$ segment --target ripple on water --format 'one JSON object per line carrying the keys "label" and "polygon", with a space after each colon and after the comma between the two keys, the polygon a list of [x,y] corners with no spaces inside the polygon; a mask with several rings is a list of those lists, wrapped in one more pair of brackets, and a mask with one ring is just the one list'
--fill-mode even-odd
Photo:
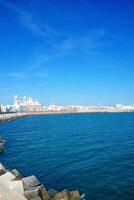
{"label": "ripple on water", "polygon": [[[133,174],[134,164],[134,113],[116,113],[110,114],[78,114],[35,116],[21,118],[14,121],[3,124],[0,125],[0,131],[2,135],[7,141],[5,154],[1,155],[0,161],[9,168],[18,168],[24,176],[35,174],[46,186],[60,190],[65,188],[72,189],[79,189],[84,194],[85,194],[87,199],[104,200],[134,200],[134,178]],[[83,194],[82,199],[86,198]]]}

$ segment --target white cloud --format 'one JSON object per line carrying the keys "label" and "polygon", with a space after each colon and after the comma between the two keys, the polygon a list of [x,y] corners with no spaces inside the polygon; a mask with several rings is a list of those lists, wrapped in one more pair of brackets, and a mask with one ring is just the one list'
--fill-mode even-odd
{"label": "white cloud", "polygon": [[58,36],[58,32],[48,25],[47,24],[43,25],[39,24],[37,18],[35,23],[35,19],[34,21],[33,16],[27,11],[21,8],[20,8],[15,4],[5,0],[6,1],[0,1],[0,4],[9,8],[15,12],[17,13],[19,20],[20,24],[24,26],[30,30],[32,32],[38,34],[42,36],[44,36],[48,38],[52,36]]}
{"label": "white cloud", "polygon": [[10,73],[9,76],[15,79],[20,80],[25,78],[25,75],[22,73],[16,72],[12,72],[14,73]]}

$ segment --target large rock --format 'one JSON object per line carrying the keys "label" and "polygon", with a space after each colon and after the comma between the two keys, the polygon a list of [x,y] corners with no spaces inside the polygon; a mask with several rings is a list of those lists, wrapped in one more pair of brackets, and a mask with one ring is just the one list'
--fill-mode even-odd
{"label": "large rock", "polygon": [[48,191],[43,191],[41,196],[42,198],[42,200],[49,200],[50,198]]}
{"label": "large rock", "polygon": [[59,191],[53,190],[55,189],[50,189],[49,188],[48,193],[50,197],[50,199],[53,199],[58,192]]}
{"label": "large rock", "polygon": [[18,193],[10,192],[5,192],[7,193],[4,192],[0,192],[0,200],[27,200],[24,196]]}
{"label": "large rock", "polygon": [[34,176],[33,175],[22,179],[25,191],[26,190],[28,190],[32,188],[33,187],[39,186],[40,184],[39,180]]}
{"label": "large rock", "polygon": [[0,143],[5,144],[5,140],[3,140],[0,136]]}
{"label": "large rock", "polygon": [[15,192],[22,194],[24,194],[24,189],[23,184],[21,180],[18,180],[14,181],[10,181],[9,184],[9,190]]}
{"label": "large rock", "polygon": [[16,177],[11,173],[10,172],[6,172],[6,173],[0,176],[0,185],[2,185],[8,188],[9,186],[9,182],[13,180],[15,180]]}
{"label": "large rock", "polygon": [[14,169],[10,171],[16,178],[17,180],[21,180],[22,178],[22,177],[18,170]]}
{"label": "large rock", "polygon": [[50,198],[48,192],[49,191],[46,191],[45,187],[42,185],[36,187],[32,187],[28,190],[26,190],[24,191],[24,195],[28,200],[35,199],[39,199],[40,198],[42,200],[49,200]]}
{"label": "large rock", "polygon": [[69,200],[69,192],[65,191],[61,192],[60,192],[55,195],[55,200]]}
{"label": "large rock", "polygon": [[69,194],[69,200],[80,200],[80,195],[79,191],[71,191]]}
{"label": "large rock", "polygon": [[50,198],[48,191],[47,191],[43,185],[41,185],[38,187],[39,191],[39,196],[40,196],[42,200],[49,200]]}
{"label": "large rock", "polygon": [[43,200],[39,197],[34,197],[36,198],[29,199],[32,200]]}
{"label": "large rock", "polygon": [[6,174],[6,170],[4,166],[0,163],[0,176],[4,174],[5,172]]}
{"label": "large rock", "polygon": [[54,199],[57,200],[80,200],[80,196],[79,191],[72,191],[70,192],[66,190],[63,191],[56,194]]}
{"label": "large rock", "polygon": [[34,189],[24,191],[24,196],[29,200],[36,198],[40,197],[39,196],[39,189],[37,188],[32,188]]}
{"label": "large rock", "polygon": [[3,153],[5,149],[4,145],[1,143],[0,144],[0,153]]}

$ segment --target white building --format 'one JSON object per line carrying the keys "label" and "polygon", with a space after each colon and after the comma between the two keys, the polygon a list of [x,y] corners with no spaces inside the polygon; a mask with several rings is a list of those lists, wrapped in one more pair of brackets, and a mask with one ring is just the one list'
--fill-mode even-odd
{"label": "white building", "polygon": [[17,112],[39,112],[44,111],[44,109],[42,105],[37,101],[34,100],[30,97],[25,97],[24,95],[23,100],[20,100],[16,94],[14,97],[14,102],[13,106]]}
{"label": "white building", "polygon": [[55,103],[50,104],[47,108],[47,111],[62,111],[63,110],[63,106],[61,106]]}
{"label": "white building", "polygon": [[128,105],[116,104],[116,109],[122,111],[134,111],[134,104],[130,105]]}

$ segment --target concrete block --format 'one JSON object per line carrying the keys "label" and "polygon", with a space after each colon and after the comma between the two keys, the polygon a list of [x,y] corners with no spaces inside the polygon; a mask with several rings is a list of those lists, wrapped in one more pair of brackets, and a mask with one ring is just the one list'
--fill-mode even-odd
{"label": "concrete block", "polygon": [[6,172],[6,173],[0,176],[0,184],[6,187],[9,187],[9,182],[13,180],[15,180],[16,177],[11,173],[10,172]]}
{"label": "concrete block", "polygon": [[22,177],[18,170],[14,169],[10,171],[16,178],[18,180],[22,179]]}
{"label": "concrete block", "polygon": [[22,194],[24,194],[24,189],[23,184],[21,180],[18,180],[14,181],[10,181],[9,184],[9,190],[12,191]]}
{"label": "concrete block", "polygon": [[34,176],[33,175],[22,179],[25,191],[26,190],[28,190],[33,187],[39,186],[40,184],[39,180]]}

